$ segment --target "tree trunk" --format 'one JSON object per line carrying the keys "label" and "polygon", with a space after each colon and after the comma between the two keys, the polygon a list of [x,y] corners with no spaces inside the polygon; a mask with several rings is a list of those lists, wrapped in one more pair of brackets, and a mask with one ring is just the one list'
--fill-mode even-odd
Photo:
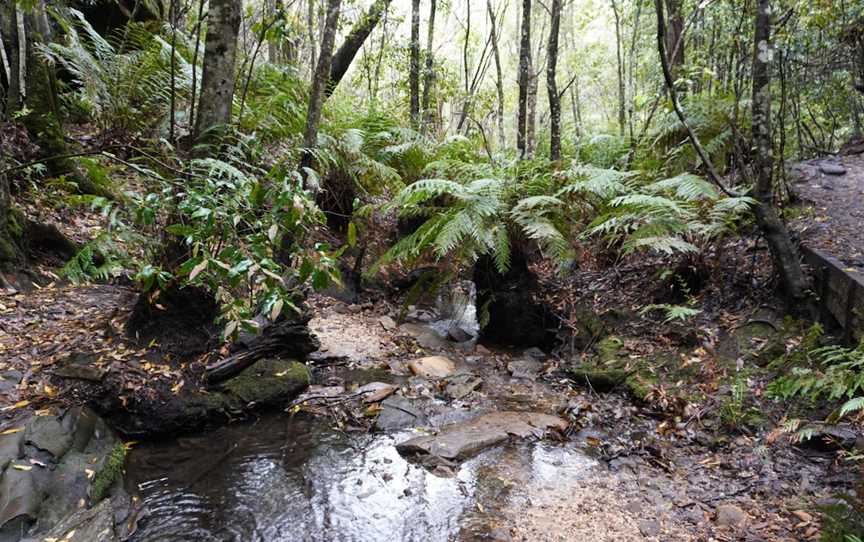
{"label": "tree trunk", "polygon": [[560,159],[560,134],[561,100],[557,89],[556,76],[559,32],[560,28],[561,0],[552,0],[551,7],[551,16],[550,33],[548,41],[547,58],[547,88],[550,116],[550,160],[555,161]]}
{"label": "tree trunk", "polygon": [[413,129],[418,129],[420,121],[420,15],[419,13],[420,7],[420,0],[412,0],[411,23],[410,61],[409,80],[410,106],[410,117]]}
{"label": "tree trunk", "polygon": [[[332,53],[328,53],[328,66],[329,73],[324,94],[325,99],[331,95],[346,73],[357,53],[389,7],[391,0],[376,0],[369,10],[353,27],[336,53],[332,55],[332,62],[330,58]],[[322,42],[327,39],[327,32],[325,27],[325,34]],[[330,6],[328,2],[328,16],[330,12]],[[322,65],[319,58],[318,66]]]}
{"label": "tree trunk", "polygon": [[437,0],[430,0],[430,11],[428,25],[426,51],[424,75],[422,102],[421,106],[424,118],[424,125],[423,129],[424,133],[428,133],[428,128],[432,123],[433,110],[430,106],[431,94],[432,87],[434,83],[434,61],[433,52],[434,30]]}
{"label": "tree trunk", "polygon": [[529,81],[531,68],[530,64],[531,50],[531,0],[522,0],[522,18],[519,57],[518,88],[517,142],[517,148],[520,159],[525,159],[527,151],[526,137]]}
{"label": "tree trunk", "polygon": [[23,45],[23,18],[21,26],[18,23],[20,12],[16,7],[16,2],[9,2],[2,8],[0,20],[8,44],[9,74],[4,113],[7,118],[11,117],[14,112],[20,109],[22,102],[22,83],[23,79],[21,75],[22,61],[24,56],[20,51],[19,43]]}
{"label": "tree trunk", "polygon": [[611,6],[613,11],[615,24],[616,57],[617,63],[618,101],[618,115],[619,135],[623,137],[625,133],[625,125],[626,121],[625,110],[626,95],[625,97],[625,79],[622,49],[622,29],[621,14],[616,0],[611,0]]}
{"label": "tree trunk", "polygon": [[683,66],[685,61],[685,45],[682,38],[684,29],[683,0],[665,0],[668,13],[668,28],[666,38],[666,49],[674,54],[669,59],[671,71],[675,77],[680,76],[680,70]]}
{"label": "tree trunk", "polygon": [[230,123],[233,98],[235,87],[235,60],[237,49],[237,41],[242,14],[242,0],[210,0],[204,53],[200,96],[195,129],[196,143],[212,143],[217,141]]}
{"label": "tree trunk", "polygon": [[[325,88],[330,80],[332,54],[341,6],[341,0],[328,0],[323,37],[310,92],[304,136],[304,152],[300,163],[301,169],[313,167],[313,156],[310,151],[316,147],[319,127],[325,95]],[[304,175],[308,181],[308,176]]]}
{"label": "tree trunk", "polygon": [[497,120],[499,147],[502,149],[506,148],[506,139],[504,127],[504,100],[503,79],[496,24],[497,20],[492,5],[491,0],[487,0],[487,8],[490,24],[491,39],[496,70],[497,111]]}
{"label": "tree trunk", "polygon": [[796,252],[785,226],[774,207],[773,199],[773,148],[771,124],[771,76],[770,71],[774,53],[771,42],[771,0],[758,0],[754,26],[754,46],[752,76],[753,80],[752,107],[752,146],[755,151],[753,166],[755,175],[754,195],[760,203],[756,206],[756,216],[771,251],[775,266],[779,273],[782,289],[791,303],[799,302],[804,299],[807,284]]}

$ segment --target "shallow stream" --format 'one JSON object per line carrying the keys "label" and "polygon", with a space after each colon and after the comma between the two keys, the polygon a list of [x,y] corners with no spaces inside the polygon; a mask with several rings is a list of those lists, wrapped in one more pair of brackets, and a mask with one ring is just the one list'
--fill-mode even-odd
{"label": "shallow stream", "polygon": [[144,542],[172,540],[219,541],[371,541],[398,540],[427,542],[486,538],[504,519],[504,515],[555,486],[567,487],[567,480],[582,477],[595,463],[573,446],[545,442],[508,444],[485,452],[461,465],[454,477],[441,477],[403,459],[396,451],[395,444],[416,434],[409,431],[393,434],[344,433],[333,429],[327,419],[272,413],[253,422],[231,425],[199,437],[182,437],[161,442],[137,444],[127,461],[127,488],[142,499],[148,511],[132,541]]}

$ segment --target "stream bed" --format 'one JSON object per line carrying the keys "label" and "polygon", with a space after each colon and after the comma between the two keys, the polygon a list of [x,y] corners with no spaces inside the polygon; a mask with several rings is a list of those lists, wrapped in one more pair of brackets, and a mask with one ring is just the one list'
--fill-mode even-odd
{"label": "stream bed", "polygon": [[509,443],[489,450],[462,464],[451,478],[438,476],[400,457],[394,445],[419,433],[411,431],[387,434],[345,433],[334,429],[327,419],[273,412],[251,422],[230,425],[201,436],[184,437],[135,445],[127,460],[127,489],[143,501],[146,511],[132,540],[142,542],[173,540],[219,541],[364,541],[397,540],[429,542],[488,538],[513,512],[554,487],[566,489],[568,482],[582,477],[597,463],[571,444],[536,442]]}

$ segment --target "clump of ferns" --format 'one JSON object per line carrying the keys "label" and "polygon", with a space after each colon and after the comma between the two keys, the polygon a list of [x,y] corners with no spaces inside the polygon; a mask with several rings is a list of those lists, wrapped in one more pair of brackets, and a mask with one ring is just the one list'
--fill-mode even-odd
{"label": "clump of ferns", "polygon": [[725,236],[735,231],[739,224],[748,217],[754,200],[748,196],[734,197],[725,196],[713,185],[696,175],[684,174],[656,181],[644,181],[638,173],[577,166],[569,172],[576,180],[568,184],[557,193],[560,199],[575,198],[591,208],[595,217],[585,230],[584,236],[602,239],[607,245],[616,247],[622,255],[641,251],[661,254],[683,256],[690,266],[701,269],[705,266],[704,258],[709,247]]}
{"label": "clump of ferns", "polygon": [[[445,262],[451,267],[471,266],[482,256],[490,256],[498,272],[506,273],[511,263],[511,251],[521,249],[523,239],[536,244],[543,254],[563,266],[570,260],[570,245],[559,226],[560,200],[551,196],[520,197],[521,191],[518,181],[498,178],[476,178],[460,181],[441,178],[422,179],[404,188],[386,208],[396,210],[401,217],[422,217],[426,220],[416,231],[398,241],[379,260],[372,272],[384,264],[395,262],[412,262],[430,258]],[[444,164],[430,164],[430,168],[453,172],[453,162]],[[456,169],[477,171],[472,164],[464,164]]]}

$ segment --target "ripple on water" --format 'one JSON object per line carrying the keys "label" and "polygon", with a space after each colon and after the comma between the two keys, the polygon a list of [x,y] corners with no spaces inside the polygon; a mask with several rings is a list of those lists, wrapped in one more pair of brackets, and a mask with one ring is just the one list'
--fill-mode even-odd
{"label": "ripple on water", "polygon": [[453,540],[481,510],[487,519],[519,502],[529,502],[536,492],[551,485],[566,486],[568,480],[581,476],[594,462],[572,448],[553,445],[518,445],[495,449],[463,464],[454,478],[437,477],[401,458],[394,445],[410,435],[348,435],[334,431],[325,421],[300,416],[293,419],[271,414],[254,423],[227,426],[203,438],[181,439],[139,445],[130,454],[127,466],[129,488],[142,498],[150,513],[141,523],[132,541],[149,542],[176,540],[249,542],[316,541],[349,541],[354,542],[398,540],[432,542]]}

